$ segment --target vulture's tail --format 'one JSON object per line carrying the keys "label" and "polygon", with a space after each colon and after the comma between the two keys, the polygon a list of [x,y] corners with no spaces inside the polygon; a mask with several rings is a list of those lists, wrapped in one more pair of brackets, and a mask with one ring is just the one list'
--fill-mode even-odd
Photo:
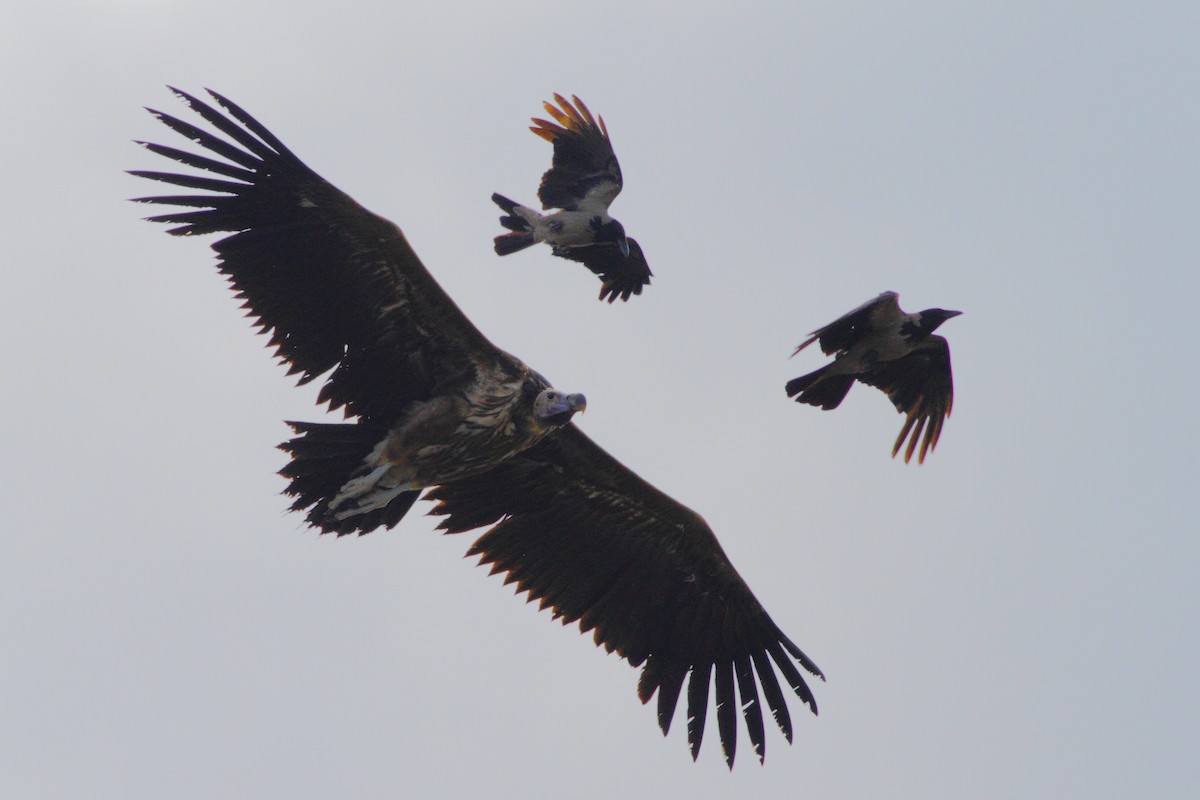
{"label": "vulture's tail", "polygon": [[789,397],[795,396],[797,402],[809,404],[829,410],[839,406],[852,386],[855,379],[853,375],[827,375],[832,363],[811,373],[788,381],[786,385],[786,390]]}
{"label": "vulture's tail", "polygon": [[290,427],[299,435],[278,447],[291,455],[291,462],[279,472],[291,481],[284,493],[295,498],[290,510],[296,511],[308,509],[307,521],[324,532],[365,534],[380,526],[393,527],[403,518],[420,494],[420,490],[399,491],[375,484],[349,507],[330,508],[349,482],[362,472],[367,458],[388,433],[385,429],[363,424],[289,422]]}
{"label": "vulture's tail", "polygon": [[527,215],[541,216],[535,211],[528,209],[501,195],[494,193],[491,200],[507,213],[499,218],[500,224],[511,232],[494,237],[494,245],[496,253],[501,256],[513,253],[533,245],[536,241],[533,232],[533,227]]}

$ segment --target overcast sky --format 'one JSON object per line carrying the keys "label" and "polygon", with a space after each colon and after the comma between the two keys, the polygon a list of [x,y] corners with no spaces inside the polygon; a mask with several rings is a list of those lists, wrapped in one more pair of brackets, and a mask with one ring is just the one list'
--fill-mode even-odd
{"label": "overcast sky", "polygon": [[[5,5],[0,9],[0,66],[3,70],[0,333],[6,388],[0,423],[4,552],[0,564],[0,795],[24,798],[399,797],[1195,797],[1200,554],[1194,513],[1198,352],[1194,322],[1200,225],[1200,7],[1193,3],[720,3],[429,3],[425,4],[127,2]],[[462,558],[474,535],[436,536],[424,503],[396,529],[350,540],[316,536],[280,495],[284,419],[322,419],[313,388],[294,389],[216,275],[208,241],[171,239],[125,199],[155,191],[122,171],[166,166],[130,140],[184,143],[140,108],[186,113],[165,85],[219,90],[256,115],[322,176],[402,227],[431,272],[492,341],[590,402],[580,427],[629,467],[705,517],[770,615],[827,673],[815,718],[794,702],[795,745],[768,730],[766,766],[758,766],[743,733],[736,769],[725,770],[712,719],[697,765],[688,756],[682,715],[666,740],[636,696],[636,673]],[[606,119],[626,178],[613,212],[642,244],[656,276],[643,297],[601,305],[594,277],[542,249],[496,258],[494,190],[530,203],[552,149],[525,129],[551,91],[577,94]],[[803,335],[884,290],[899,291],[903,307],[963,309],[943,330],[954,354],[956,402],[938,448],[920,468],[888,457],[902,420],[881,393],[859,385],[835,413],[788,402],[784,382],[825,362],[814,347],[788,359]]]}

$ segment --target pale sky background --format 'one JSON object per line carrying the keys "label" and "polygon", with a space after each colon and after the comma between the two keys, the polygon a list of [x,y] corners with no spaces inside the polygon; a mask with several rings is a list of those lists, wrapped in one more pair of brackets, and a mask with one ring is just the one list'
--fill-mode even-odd
{"label": "pale sky background", "polygon": [[[1200,4],[992,2],[583,3],[256,3],[144,1],[0,6],[0,65],[3,75],[0,332],[7,398],[0,416],[3,548],[0,564],[0,796],[17,798],[410,797],[1195,798],[1200,545],[1189,499],[1195,491],[1197,351],[1194,317],[1200,230]],[[637,671],[539,613],[463,556],[473,536],[436,536],[424,502],[397,529],[351,540],[315,536],[280,496],[284,419],[321,419],[312,389],[295,389],[244,320],[215,271],[208,241],[172,240],[125,199],[155,190],[122,170],[167,166],[130,140],[184,143],[140,108],[186,113],[165,85],[222,91],[259,118],[322,176],[402,227],[433,274],[491,340],[590,402],[580,426],[626,465],[703,515],[774,620],[827,672],[815,718],[794,702],[795,745],[770,730],[761,768],[742,733],[735,771],[724,768],[712,715],[698,764],[688,758],[682,714],[666,740],[635,694]],[[531,202],[552,150],[525,128],[550,92],[576,93],[607,120],[627,181],[612,211],[646,249],[655,283],[629,304],[598,304],[595,278],[542,249],[497,259],[495,190]],[[939,447],[921,468],[888,457],[902,419],[880,393],[859,385],[836,413],[786,400],[784,382],[825,362],[815,351],[788,358],[805,333],[889,288],[909,311],[937,305],[966,312],[941,329],[952,345],[957,400]]]}

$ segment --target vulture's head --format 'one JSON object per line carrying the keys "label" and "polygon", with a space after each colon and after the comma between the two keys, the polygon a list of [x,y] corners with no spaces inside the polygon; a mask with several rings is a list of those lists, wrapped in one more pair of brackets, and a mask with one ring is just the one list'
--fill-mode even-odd
{"label": "vulture's head", "polygon": [[542,428],[554,428],[566,425],[577,411],[584,411],[586,407],[586,397],[582,394],[567,394],[554,389],[545,389],[538,394],[533,403],[533,417]]}

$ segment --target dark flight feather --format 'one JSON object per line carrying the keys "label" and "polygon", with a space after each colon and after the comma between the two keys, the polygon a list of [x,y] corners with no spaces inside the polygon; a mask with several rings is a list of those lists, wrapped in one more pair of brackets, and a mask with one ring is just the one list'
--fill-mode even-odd
{"label": "dark flight feather", "polygon": [[650,284],[652,274],[641,247],[633,237],[627,238],[629,255],[624,257],[617,248],[610,244],[557,248],[553,251],[555,255],[583,264],[603,281],[598,299],[613,303],[617,298],[627,302],[631,295],[640,295],[644,287]]}
{"label": "dark flight feather", "polygon": [[554,97],[561,111],[548,101],[543,106],[560,124],[534,117],[530,130],[553,144],[552,166],[543,176],[538,193],[544,209],[576,210],[584,200],[607,207],[621,191],[623,180],[619,164],[602,118],[598,124],[578,97],[573,97],[574,105],[556,92]]}
{"label": "dark flight feather", "polygon": [[936,447],[946,418],[950,415],[953,404],[952,372],[948,342],[943,336],[931,335],[908,356],[895,362],[882,364],[859,378],[864,382],[884,391],[900,413],[906,414],[906,421],[894,444],[893,457],[898,453],[911,431],[911,437],[905,452],[905,462],[910,460],[920,440],[918,462],[923,463],[927,452]]}

